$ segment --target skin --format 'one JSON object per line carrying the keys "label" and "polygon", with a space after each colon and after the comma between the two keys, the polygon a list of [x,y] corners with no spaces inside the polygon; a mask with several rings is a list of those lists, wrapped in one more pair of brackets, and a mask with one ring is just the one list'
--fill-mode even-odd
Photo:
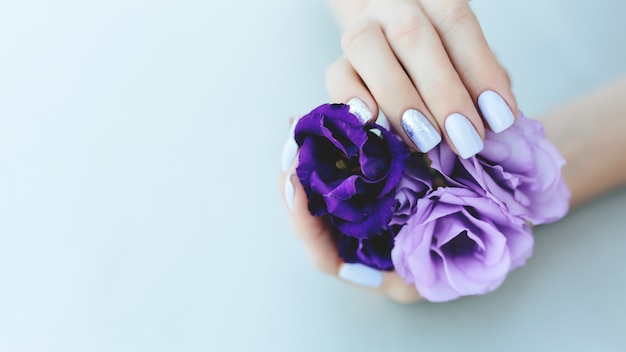
{"label": "skin", "polygon": [[503,97],[513,114],[517,116],[517,107],[506,72],[495,58],[487,43],[477,20],[470,8],[467,0],[334,0],[330,3],[343,30],[341,41],[344,56],[331,65],[327,72],[327,87],[332,102],[346,102],[352,98],[361,98],[376,117],[381,109],[390,123],[411,149],[418,150],[402,128],[401,115],[408,109],[416,109],[424,114],[439,133],[452,147],[445,128],[445,120],[451,113],[460,113],[468,118],[482,140],[487,125],[476,108],[478,97],[484,91],[493,90]]}
{"label": "skin", "polygon": [[[394,129],[399,132],[409,148],[417,149],[402,129],[400,117],[406,108],[417,108],[441,131],[448,113],[460,112],[469,118],[483,139],[485,125],[474,105],[478,95],[487,88],[498,92],[517,116],[517,109],[507,75],[490,51],[477,21],[465,0],[334,0],[331,4],[345,33],[341,40],[345,56],[329,67],[327,78],[328,91],[332,101],[345,102],[354,97],[362,99],[376,116],[379,108],[385,113]],[[626,77],[602,89],[539,116],[545,127],[546,133],[568,161],[562,171],[572,192],[571,205],[576,206],[594,197],[626,184],[626,158],[622,157],[626,149],[626,99]],[[284,187],[288,177],[295,188],[292,208],[285,202],[295,232],[303,243],[312,264],[322,272],[336,276],[342,264],[326,219],[312,216],[308,212],[306,195],[295,173],[297,159],[288,171],[280,173],[280,189],[285,200]],[[405,284],[398,274],[393,272],[383,272],[383,285],[375,290],[398,302],[407,303],[422,300],[414,286]],[[444,130],[444,140],[449,143]]]}
{"label": "skin", "polygon": [[626,159],[624,155],[626,151],[626,99],[626,76],[596,91],[562,106],[556,108],[538,117],[544,125],[547,136],[559,149],[567,161],[562,171],[572,193],[571,205],[576,206],[582,204],[595,197],[610,191],[626,184]]}

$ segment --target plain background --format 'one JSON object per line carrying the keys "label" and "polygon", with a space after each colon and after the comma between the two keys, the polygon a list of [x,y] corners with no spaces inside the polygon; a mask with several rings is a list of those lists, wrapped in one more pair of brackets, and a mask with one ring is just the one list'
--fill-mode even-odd
{"label": "plain background", "polygon": [[[486,296],[465,298],[451,303],[403,306],[315,271],[306,260],[301,246],[292,233],[278,190],[279,155],[287,135],[288,119],[327,101],[324,83],[324,68],[340,55],[339,32],[324,2],[309,0],[176,1],[144,0],[78,1],[0,0],[0,351],[455,351],[626,351],[626,255],[626,190],[617,191],[574,211],[562,222],[536,229],[536,253],[527,266],[513,273],[499,290]],[[520,107],[532,117],[626,73],[626,2],[619,0],[576,2],[561,0],[477,0],[472,2],[492,47],[511,74]]]}

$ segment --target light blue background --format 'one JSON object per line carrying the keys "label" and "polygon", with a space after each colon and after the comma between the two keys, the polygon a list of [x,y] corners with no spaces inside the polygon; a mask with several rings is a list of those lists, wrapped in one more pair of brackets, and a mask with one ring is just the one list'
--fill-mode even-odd
{"label": "light blue background", "polygon": [[[278,193],[277,177],[280,151],[287,136],[288,119],[328,100],[324,86],[324,68],[340,55],[338,31],[324,3],[310,0],[176,1],[139,0],[93,1],[0,0],[0,351],[460,351],[626,351],[626,256],[626,190],[618,191],[572,212],[562,223],[536,228],[536,252],[529,264],[514,273],[496,293],[443,304],[400,305],[317,272],[306,261],[302,247],[292,233]],[[626,3],[619,1],[474,0],[473,4],[494,50],[511,74],[520,106],[533,116],[626,73]]]}

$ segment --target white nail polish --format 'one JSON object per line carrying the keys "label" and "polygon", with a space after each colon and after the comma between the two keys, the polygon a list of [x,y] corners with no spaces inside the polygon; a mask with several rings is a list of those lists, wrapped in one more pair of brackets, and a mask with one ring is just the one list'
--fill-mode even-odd
{"label": "white nail polish", "polygon": [[298,150],[298,146],[295,140],[294,136],[294,132],[296,124],[297,124],[297,120],[294,119],[294,121],[291,126],[288,138],[283,148],[282,155],[281,164],[281,168],[283,172],[285,172],[290,169],[296,158]]}
{"label": "white nail polish", "polygon": [[499,133],[507,129],[514,124],[515,118],[507,103],[500,95],[493,91],[488,90],[482,93],[478,98],[478,105],[483,116],[494,133]]}
{"label": "white nail polish", "polygon": [[339,271],[339,277],[343,279],[362,286],[375,288],[381,286],[383,281],[383,273],[380,271],[369,267],[359,263],[343,263]]}
{"label": "white nail polish", "polygon": [[367,123],[374,117],[371,111],[368,107],[361,99],[357,98],[351,98],[347,103],[350,113],[354,114],[363,124]]}
{"label": "white nail polish", "polygon": [[285,183],[284,190],[285,199],[289,208],[289,209],[293,209],[294,205],[295,195],[295,189],[293,184],[291,180],[291,178],[293,174],[289,174],[286,179]]}
{"label": "white nail polish", "polygon": [[413,109],[407,109],[402,116],[402,126],[409,137],[415,144],[421,152],[425,153],[429,151],[441,142],[441,137],[437,131],[423,114],[417,110]]}
{"label": "white nail polish", "polygon": [[469,120],[461,114],[457,113],[454,113],[447,117],[445,122],[445,126],[447,134],[462,158],[465,159],[475,155],[483,149],[483,142],[475,129]]}

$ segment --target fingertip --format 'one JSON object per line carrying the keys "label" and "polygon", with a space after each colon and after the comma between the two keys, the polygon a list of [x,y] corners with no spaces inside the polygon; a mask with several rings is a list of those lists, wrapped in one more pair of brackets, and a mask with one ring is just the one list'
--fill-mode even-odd
{"label": "fingertip", "polygon": [[364,124],[368,123],[374,119],[373,109],[360,98],[355,97],[348,100],[346,104],[350,107],[350,112],[354,115]]}
{"label": "fingertip", "polygon": [[364,124],[372,121],[378,116],[378,106],[376,102],[352,65],[346,58],[341,58],[329,66],[326,72],[326,82],[327,88],[331,101],[345,103],[350,106],[350,111],[358,117]]}
{"label": "fingertip", "polygon": [[387,130],[391,130],[392,128],[389,120],[384,113],[380,112],[378,115],[375,122],[379,125]]}
{"label": "fingertip", "polygon": [[[483,149],[484,145],[484,129],[481,121],[479,128],[474,124],[465,116],[459,113],[451,113],[446,119],[444,123],[446,132],[453,147],[461,158],[466,159],[475,155]],[[482,135],[478,132],[482,130]]]}
{"label": "fingertip", "polygon": [[503,95],[504,98],[507,102],[516,120],[519,113],[519,109],[517,105],[517,102],[512,90],[512,80],[510,75],[508,71],[502,67],[503,74],[506,79],[506,88]]}
{"label": "fingertip", "polygon": [[360,263],[344,263],[339,266],[338,276],[339,278],[360,286],[372,288],[378,288],[382,286],[383,282],[383,272]]}
{"label": "fingertip", "polygon": [[505,99],[498,93],[492,90],[486,90],[480,94],[477,100],[478,106],[483,117],[490,128],[495,133],[499,133],[504,131],[514,124],[516,114]]}
{"label": "fingertip", "polygon": [[417,290],[414,284],[405,282],[403,278],[395,271],[383,272],[383,283],[381,288],[384,293],[395,302],[403,304],[409,304],[424,301],[424,299]]}
{"label": "fingertip", "polygon": [[418,149],[421,153],[426,153],[438,145],[442,139],[441,135],[430,120],[422,113],[415,109],[408,109],[402,114],[401,121],[402,127],[408,137]]}
{"label": "fingertip", "polygon": [[309,250],[309,260],[312,265],[319,271],[332,276],[336,277],[341,265],[342,261],[336,253],[336,249],[331,247],[327,246],[326,252],[316,252],[311,247]]}

